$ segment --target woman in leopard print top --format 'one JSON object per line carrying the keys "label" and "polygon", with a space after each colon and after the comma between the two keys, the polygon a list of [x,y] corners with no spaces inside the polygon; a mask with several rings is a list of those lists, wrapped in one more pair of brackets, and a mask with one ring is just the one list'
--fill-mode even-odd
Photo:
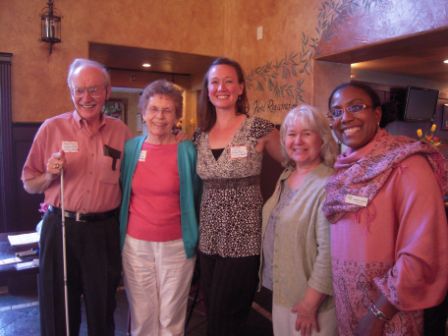
{"label": "woman in leopard print top", "polygon": [[195,136],[198,152],[197,174],[203,179],[203,192],[200,213],[200,234],[199,251],[201,274],[201,283],[204,293],[207,312],[207,335],[234,335],[242,331],[243,325],[249,312],[258,281],[258,268],[261,238],[261,218],[262,200],[259,181],[263,153],[265,149],[276,159],[281,160],[280,148],[278,132],[272,123],[256,117],[249,117],[246,91],[243,72],[239,64],[229,59],[221,58],[214,61],[204,78],[203,87],[200,99],[200,130]]}

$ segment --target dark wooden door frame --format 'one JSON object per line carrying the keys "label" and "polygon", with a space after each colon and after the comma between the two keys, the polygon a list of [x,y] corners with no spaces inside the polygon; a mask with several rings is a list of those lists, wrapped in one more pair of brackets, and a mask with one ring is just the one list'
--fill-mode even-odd
{"label": "dark wooden door frame", "polygon": [[12,200],[14,182],[12,177],[13,171],[12,124],[12,85],[11,80],[12,54],[0,52],[0,232],[4,232],[10,227],[13,220],[13,198]]}

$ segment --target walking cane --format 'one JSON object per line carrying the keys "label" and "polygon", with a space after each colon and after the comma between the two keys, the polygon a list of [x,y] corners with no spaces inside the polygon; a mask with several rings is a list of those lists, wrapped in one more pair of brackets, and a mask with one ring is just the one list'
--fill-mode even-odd
{"label": "walking cane", "polygon": [[63,271],[64,293],[65,314],[66,332],[66,336],[70,336],[69,321],[68,299],[67,276],[67,272],[66,249],[66,245],[65,224],[65,220],[64,197],[64,171],[61,167],[60,176],[61,198],[61,218],[62,236],[63,258]]}

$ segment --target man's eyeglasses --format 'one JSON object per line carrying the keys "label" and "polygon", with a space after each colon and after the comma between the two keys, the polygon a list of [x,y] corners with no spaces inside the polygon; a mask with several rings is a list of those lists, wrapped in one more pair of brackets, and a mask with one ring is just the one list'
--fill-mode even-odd
{"label": "man's eyeglasses", "polygon": [[83,97],[86,92],[92,97],[97,97],[101,96],[104,92],[105,88],[104,86],[92,86],[90,87],[73,87],[72,90],[74,96],[77,97]]}
{"label": "man's eyeglasses", "polygon": [[161,112],[162,115],[165,115],[173,113],[173,110],[170,108],[159,108],[155,106],[149,106],[148,109],[149,113],[154,114],[158,114],[156,113]]}
{"label": "man's eyeglasses", "polygon": [[371,106],[369,106],[365,104],[353,104],[355,105],[348,106],[344,108],[340,107],[331,108],[330,113],[331,111],[331,116],[334,118],[339,118],[343,115],[344,111],[347,112],[354,114],[355,113],[362,111]]}

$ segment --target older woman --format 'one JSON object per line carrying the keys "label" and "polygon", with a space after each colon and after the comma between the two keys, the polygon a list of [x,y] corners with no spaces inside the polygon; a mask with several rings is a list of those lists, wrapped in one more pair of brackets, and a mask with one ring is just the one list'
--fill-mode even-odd
{"label": "older woman", "polygon": [[243,72],[240,65],[236,62],[225,58],[219,58],[214,61],[205,76],[200,101],[200,130],[196,138],[198,157],[197,171],[204,184],[200,213],[200,232],[199,253],[201,272],[201,283],[204,294],[207,312],[207,334],[215,336],[224,335],[234,335],[242,331],[246,319],[257,287],[261,233],[261,217],[262,201],[259,178],[263,153],[265,149],[272,155],[280,157],[280,147],[278,133],[273,124],[265,120],[248,116],[248,102]]}
{"label": "older woman", "polygon": [[158,80],[147,86],[140,99],[139,106],[148,131],[148,136],[142,136],[131,139],[126,143],[122,171],[123,197],[120,217],[124,280],[131,313],[131,335],[183,335],[188,295],[195,262],[195,249],[198,239],[197,206],[199,181],[195,172],[196,166],[196,152],[193,144],[189,140],[177,144],[173,129],[182,113],[182,92],[168,81]]}
{"label": "older woman", "polygon": [[263,234],[262,285],[273,290],[273,326],[275,335],[336,335],[336,318],[334,304],[332,297],[329,224],[321,210],[325,197],[324,189],[328,178],[333,172],[332,167],[337,154],[337,146],[332,136],[327,118],[315,108],[308,105],[300,105],[287,113],[280,130],[280,139],[287,163],[287,167],[280,177],[274,192],[263,208]]}
{"label": "older woman", "polygon": [[400,136],[392,136],[378,127],[381,115],[380,101],[377,94],[370,87],[357,83],[347,83],[339,86],[332,92],[329,101],[333,129],[338,139],[349,148],[338,158],[335,165],[336,173],[329,181],[324,211],[331,224],[331,234],[333,281],[340,335],[420,335],[422,331],[422,309],[438,304],[446,294],[448,277],[448,232],[442,197],[447,190],[447,170],[443,157],[429,145]]}

